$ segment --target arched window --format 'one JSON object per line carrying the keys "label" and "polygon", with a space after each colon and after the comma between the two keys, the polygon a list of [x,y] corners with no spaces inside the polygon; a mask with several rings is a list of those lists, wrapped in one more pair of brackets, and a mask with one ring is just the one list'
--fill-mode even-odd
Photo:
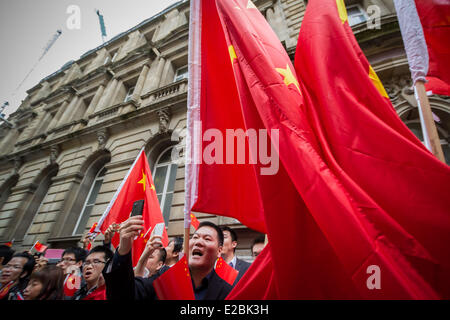
{"label": "arched window", "polygon": [[[23,240],[30,230],[30,227],[35,219],[41,208],[52,184],[52,179],[58,174],[58,165],[52,164],[41,171],[29,186],[25,197],[21,200],[21,204],[15,211],[9,224],[8,230],[9,228],[8,238],[15,239],[19,241]],[[23,244],[27,245],[30,243],[25,243]]]}
{"label": "arched window", "polygon": [[170,216],[170,212],[174,190],[175,178],[176,180],[177,164],[172,161],[171,153],[172,155],[173,146],[167,148],[161,153],[156,162],[153,171],[153,178],[157,195],[165,223],[168,224]]}
{"label": "arched window", "polygon": [[95,203],[101,187],[103,183],[104,177],[107,171],[104,166],[97,174],[91,186],[80,214],[77,222],[73,231],[73,235],[83,234]]}

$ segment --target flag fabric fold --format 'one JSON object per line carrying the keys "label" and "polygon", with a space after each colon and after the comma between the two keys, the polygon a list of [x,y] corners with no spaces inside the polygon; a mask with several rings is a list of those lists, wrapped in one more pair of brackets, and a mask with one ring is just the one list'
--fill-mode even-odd
{"label": "flag fabric fold", "polygon": [[195,297],[193,289],[192,282],[187,261],[184,255],[177,263],[159,277],[153,282],[153,286],[156,292],[157,296],[159,300],[195,300]]}
{"label": "flag fabric fold", "polygon": [[[127,173],[96,226],[94,232],[100,232],[105,233],[106,229],[113,223],[120,224],[129,218],[133,205],[135,201],[144,199],[144,206],[142,215],[144,222],[144,229],[138,237],[133,241],[132,254],[133,266],[136,265],[142,253],[154,227],[159,223],[164,223],[164,221],[156,193],[154,184],[148,162],[143,148],[141,150],[136,159]],[[112,243],[114,247],[118,247],[120,240],[119,234],[117,232],[112,239]],[[164,246],[167,246],[168,242],[167,232],[164,227],[162,241]]]}
{"label": "flag fabric fold", "polygon": [[233,285],[238,275],[239,271],[235,269],[225,262],[223,258],[221,257],[217,259],[215,266],[215,271],[219,277],[220,277],[224,280],[231,285]]}
{"label": "flag fabric fold", "polygon": [[[261,175],[261,163],[253,164],[239,179],[238,186],[227,184],[238,171],[235,166],[222,176],[220,165],[200,164],[198,170],[198,201],[194,206],[196,210],[236,217],[243,223],[257,221],[263,226],[270,243],[261,259],[257,259],[231,293],[230,297],[258,299],[268,297],[282,299],[320,298],[383,299],[428,299],[448,296],[449,252],[444,248],[450,241],[450,219],[444,187],[450,180],[450,170],[430,154],[397,116],[378,78],[361,51],[342,12],[346,10],[341,0],[309,1],[301,29],[294,67],[276,35],[251,1],[229,0],[201,1],[201,89],[200,116],[203,128],[225,128],[233,122],[244,129],[266,130],[280,161],[279,171],[271,175]],[[369,272],[375,265],[381,273],[382,286],[375,290]],[[251,290],[263,284],[272,289],[268,292]],[[221,193],[212,193],[220,188],[234,186],[234,190]],[[257,205],[252,208],[247,202],[251,196]],[[236,190],[247,194],[232,197]],[[246,208],[246,216],[242,216],[241,208]],[[227,100],[226,105],[220,104],[220,99]],[[294,251],[295,257],[285,260]]]}
{"label": "flag fabric fold", "polygon": [[[189,124],[187,140],[187,155],[190,159],[186,165],[186,183],[187,205],[185,209],[186,221],[190,221],[188,214],[192,211],[231,216],[254,230],[265,232],[265,228],[255,175],[252,165],[248,164],[226,163],[225,155],[217,137],[226,137],[226,130],[234,130],[245,129],[243,118],[234,116],[241,113],[238,94],[235,81],[223,81],[223,79],[233,79],[233,72],[228,63],[230,59],[228,48],[225,42],[204,41],[207,39],[212,39],[218,35],[223,36],[223,32],[217,15],[201,14],[204,6],[209,7],[214,5],[214,1],[191,1],[191,7],[197,8],[199,12],[191,11],[193,16],[197,18],[195,24],[198,33],[191,26],[191,34],[198,35],[190,37],[190,59],[197,58],[190,62],[190,99],[188,103],[188,120]],[[205,104],[217,106],[206,112],[199,111]],[[204,86],[205,77],[208,83],[208,87]],[[209,54],[203,54],[206,46]],[[220,190],[220,192],[211,192],[211,190]],[[193,49],[201,50],[201,54]],[[228,94],[222,96],[223,91]],[[204,165],[206,160],[209,165]],[[214,147],[217,142],[217,148]]]}
{"label": "flag fabric fold", "polygon": [[273,300],[278,299],[279,295],[276,286],[276,282],[274,278],[274,272],[270,250],[270,244],[267,244],[261,253],[256,258],[249,268],[227,297],[226,300],[257,300],[261,299],[266,300]]}

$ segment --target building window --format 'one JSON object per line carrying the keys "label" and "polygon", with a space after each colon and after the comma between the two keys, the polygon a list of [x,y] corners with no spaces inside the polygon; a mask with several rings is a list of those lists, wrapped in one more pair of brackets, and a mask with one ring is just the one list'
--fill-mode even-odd
{"label": "building window", "polygon": [[129,102],[127,101],[131,100],[135,87],[134,86],[130,88],[129,88],[125,97],[124,102]]}
{"label": "building window", "polygon": [[350,5],[347,7],[348,21],[350,26],[353,26],[367,21],[368,19],[366,12],[363,9],[360,5],[356,4],[354,5]]}
{"label": "building window", "polygon": [[172,154],[173,147],[169,147],[163,151],[157,160],[153,172],[153,178],[158,199],[165,223],[168,224],[170,216],[170,211],[172,203],[173,196],[177,170],[177,164],[172,161],[171,152]]}
{"label": "building window", "polygon": [[174,82],[181,81],[179,80],[187,79],[188,77],[188,66],[183,66],[185,67],[178,68],[175,73]]}
{"label": "building window", "polygon": [[73,232],[73,235],[83,234],[87,223],[91,214],[93,208],[96,202],[97,197],[101,187],[107,170],[104,168],[99,171],[92,184],[81,212]]}

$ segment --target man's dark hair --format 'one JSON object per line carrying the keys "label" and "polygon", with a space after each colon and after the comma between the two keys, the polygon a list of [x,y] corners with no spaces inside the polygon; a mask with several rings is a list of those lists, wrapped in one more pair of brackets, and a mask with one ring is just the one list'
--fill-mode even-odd
{"label": "man's dark hair", "polygon": [[201,228],[202,227],[210,227],[216,230],[218,237],[218,242],[219,246],[223,246],[224,238],[222,230],[215,224],[209,221],[204,221],[200,223],[198,228],[197,229],[197,230]]}
{"label": "man's dark hair", "polygon": [[65,249],[62,255],[62,257],[67,254],[74,254],[76,262],[83,261],[83,263],[85,259],[87,254],[86,255],[86,250],[82,249],[84,248],[76,247],[70,247],[66,249]]}
{"label": "man's dark hair", "polygon": [[26,277],[24,278],[28,278],[31,274],[36,263],[34,257],[27,252],[25,251],[23,252],[22,252],[14,254],[12,258],[18,257],[27,259],[27,262],[24,264],[22,272],[26,272]]}
{"label": "man's dark hair", "polygon": [[159,251],[158,255],[159,257],[158,261],[160,261],[164,264],[166,260],[167,254],[167,250],[166,252],[165,248],[160,248]]}
{"label": "man's dark hair", "polygon": [[181,237],[176,237],[173,239],[174,245],[173,253],[178,253],[182,251],[183,247],[183,238]]}
{"label": "man's dark hair", "polygon": [[14,253],[14,249],[13,251],[9,246],[5,245],[0,245],[0,258],[3,257],[4,259],[2,263],[2,265],[6,265],[11,259]]}
{"label": "man's dark hair", "polygon": [[105,261],[109,261],[113,256],[113,252],[107,247],[103,245],[99,245],[93,248],[89,251],[88,256],[93,253],[100,252],[104,253]]}
{"label": "man's dark hair", "polygon": [[[236,232],[234,230],[227,226],[223,226],[222,227],[221,226],[222,232],[227,231],[230,233],[231,239],[232,241],[236,241],[237,243],[238,238]],[[234,248],[234,253],[236,249],[237,248]]]}
{"label": "man's dark hair", "polygon": [[260,236],[256,238],[255,238],[251,246],[251,251],[253,254],[253,248],[256,244],[260,243],[264,244],[265,242],[265,236]]}

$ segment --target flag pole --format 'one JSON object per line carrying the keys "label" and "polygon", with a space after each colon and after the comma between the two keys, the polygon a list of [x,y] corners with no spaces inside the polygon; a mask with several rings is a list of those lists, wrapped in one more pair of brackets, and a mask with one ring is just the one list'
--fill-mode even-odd
{"label": "flag pole", "polygon": [[416,81],[414,86],[415,90],[415,94],[418,104],[422,129],[424,138],[425,144],[430,151],[441,161],[445,164],[445,160],[437,130],[432,114],[431,108],[427,94],[426,95],[425,82],[420,79]]}
{"label": "flag pole", "polygon": [[191,0],[190,5],[188,56],[188,70],[189,76],[187,104],[187,129],[186,142],[185,165],[185,193],[184,216],[184,252],[186,256],[186,260],[189,264],[189,244],[191,220],[190,215],[192,209],[197,199],[198,189],[198,165],[200,162],[196,161],[201,151],[200,145],[201,141],[195,131],[195,124],[200,121],[201,72],[201,0]]}
{"label": "flag pole", "polygon": [[425,84],[429,68],[429,59],[428,48],[421,22],[414,0],[394,0],[394,5],[397,12],[397,16],[411,75],[412,81],[414,85],[415,97],[418,103],[420,118],[425,145],[438,159],[445,163],[445,161],[434,120],[432,114],[430,103],[426,93]]}
{"label": "flag pole", "polygon": [[36,241],[33,245],[29,251],[32,252],[33,248],[34,248],[38,241]]}
{"label": "flag pole", "polygon": [[184,242],[183,246],[184,250],[184,254],[186,257],[186,261],[190,262],[189,261],[189,246],[190,230],[190,226],[186,228],[184,228]]}

